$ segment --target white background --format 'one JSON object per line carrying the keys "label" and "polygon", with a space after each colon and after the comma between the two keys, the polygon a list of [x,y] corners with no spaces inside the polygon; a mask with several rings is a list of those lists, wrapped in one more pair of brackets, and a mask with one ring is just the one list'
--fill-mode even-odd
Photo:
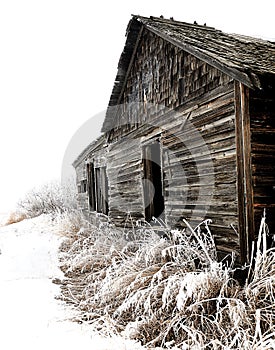
{"label": "white background", "polygon": [[[116,74],[117,63],[125,41],[125,31],[132,14],[170,17],[192,23],[196,20],[200,24],[206,23],[224,31],[266,38],[275,41],[274,9],[273,0],[251,1],[205,1],[184,1],[162,0],[151,2],[142,0],[136,1],[46,0],[1,0],[0,5],[0,116],[1,120],[0,137],[1,174],[0,181],[0,211],[7,211],[29,188],[61,176],[62,161],[66,148],[75,132],[89,119],[106,109]],[[87,130],[91,135],[90,142],[99,134],[101,120],[97,116],[94,120],[93,130]],[[79,150],[83,147],[80,141]]]}

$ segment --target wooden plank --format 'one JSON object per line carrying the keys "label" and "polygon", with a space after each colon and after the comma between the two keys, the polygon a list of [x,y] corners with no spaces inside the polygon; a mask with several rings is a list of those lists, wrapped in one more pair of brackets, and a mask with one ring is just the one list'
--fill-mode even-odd
{"label": "wooden plank", "polygon": [[237,153],[238,193],[239,227],[240,241],[241,259],[242,263],[249,262],[251,250],[251,245],[254,238],[254,226],[253,203],[251,168],[251,152],[250,143],[251,137],[250,133],[249,112],[249,90],[242,84],[236,81],[235,88],[235,95],[236,99],[235,103],[236,113],[236,147]]}
{"label": "wooden plank", "polygon": [[255,227],[253,205],[253,190],[252,175],[251,152],[251,131],[250,124],[249,101],[249,89],[242,84],[240,84],[241,100],[241,104],[243,119],[243,133],[244,155],[244,169],[245,175],[246,197],[247,232],[248,238],[249,259],[250,257],[252,243],[255,239]]}

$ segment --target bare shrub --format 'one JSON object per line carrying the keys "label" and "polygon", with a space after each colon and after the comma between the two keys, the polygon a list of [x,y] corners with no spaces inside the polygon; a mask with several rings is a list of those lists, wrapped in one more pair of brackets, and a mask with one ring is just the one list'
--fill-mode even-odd
{"label": "bare shrub", "polygon": [[78,321],[91,323],[98,331],[108,335],[112,332],[121,332],[126,336],[140,341],[149,349],[163,348],[168,349],[273,349],[275,332],[275,249],[262,249],[266,226],[262,224],[253,265],[245,285],[241,286],[233,277],[234,268],[217,261],[215,245],[208,226],[210,222],[206,221],[194,230],[190,226],[184,231],[171,231],[165,238],[158,235],[149,227],[133,229],[129,231],[117,229],[105,223],[97,227],[86,223],[64,243],[60,255],[61,267],[66,276],[61,285],[61,298],[76,307],[79,311]]}
{"label": "bare shrub", "polygon": [[24,215],[29,218],[38,216],[42,214],[52,214],[61,213],[67,210],[71,210],[76,209],[76,191],[75,187],[71,181],[64,185],[62,185],[57,181],[54,181],[47,183],[38,188],[35,188],[26,193],[25,197],[19,201],[17,205],[18,211]]}

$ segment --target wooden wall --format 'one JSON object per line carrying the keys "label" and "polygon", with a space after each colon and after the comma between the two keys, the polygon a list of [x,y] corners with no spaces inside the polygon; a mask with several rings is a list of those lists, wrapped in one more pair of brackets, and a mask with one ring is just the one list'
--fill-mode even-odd
{"label": "wooden wall", "polygon": [[[234,252],[239,255],[239,237],[236,233],[238,229],[237,194],[236,159],[235,126],[234,86],[231,82],[214,90],[183,107],[177,119],[167,120],[166,130],[163,134],[163,162],[165,195],[165,208],[166,218],[169,223],[176,226],[183,226],[182,217],[192,221],[193,225],[199,224],[204,217],[212,219],[211,229],[215,236],[218,249],[224,254]],[[189,115],[190,126],[181,127],[183,122]],[[236,231],[230,226],[233,225]]]}
{"label": "wooden wall", "polygon": [[136,220],[142,218],[144,213],[143,202],[142,177],[142,161],[140,139],[138,138],[128,137],[130,138],[123,139],[109,146],[108,153],[107,172],[109,183],[109,216],[115,224],[124,226],[128,218],[127,224],[132,225],[131,221],[132,219],[134,224]]}
{"label": "wooden wall", "polygon": [[[159,116],[188,102],[195,100],[200,96],[214,89],[231,81],[233,79],[190,54],[178,48],[147,30],[144,30],[128,75],[124,90],[118,103],[123,105],[117,117],[116,127],[110,134],[110,140],[113,140],[136,128],[141,124],[150,121],[155,115]],[[139,102],[139,106],[128,107],[133,102]]]}
{"label": "wooden wall", "polygon": [[[121,102],[124,106],[121,110],[117,120],[117,128],[109,133],[108,173],[110,184],[110,214],[117,223],[124,223],[125,212],[130,211],[135,219],[144,215],[142,182],[143,172],[141,160],[142,155],[141,146],[155,137],[160,137],[162,148],[163,188],[165,204],[165,218],[168,224],[174,226],[183,226],[182,218],[192,220],[192,224],[198,224],[205,216],[213,220],[211,227],[216,239],[218,249],[224,254],[234,252],[238,255],[239,249],[237,196],[235,123],[234,86],[233,79],[188,53],[175,47],[169,43],[149,32],[145,31],[136,52],[136,56],[130,69]],[[125,106],[130,102],[139,102],[139,105],[129,109]],[[185,124],[187,118],[189,123]]]}

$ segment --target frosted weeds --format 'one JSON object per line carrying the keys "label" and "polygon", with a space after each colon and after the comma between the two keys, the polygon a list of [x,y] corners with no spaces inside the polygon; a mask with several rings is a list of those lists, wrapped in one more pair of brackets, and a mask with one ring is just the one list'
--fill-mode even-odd
{"label": "frosted weeds", "polygon": [[[274,349],[275,297],[275,250],[266,248],[263,242],[265,238],[264,223],[255,250],[254,268],[243,288],[232,279],[232,267],[226,267],[216,261],[211,237],[200,233],[173,231],[168,239],[161,238],[147,230],[143,238],[141,230],[138,234],[123,233],[105,225],[98,229],[69,213],[64,213],[53,222],[50,217],[43,216],[1,229],[0,246],[2,253],[0,257],[1,279],[1,321],[3,332],[1,340],[9,342],[12,349],[21,347],[46,349],[57,346],[72,349],[76,347],[92,347],[98,350],[144,350],[139,340],[149,349],[168,349],[172,350],[193,349]],[[62,279],[63,298],[76,308],[74,314],[67,314],[61,304],[52,303],[56,287],[51,284],[49,278],[57,276]],[[66,240],[62,239],[61,263],[65,278],[56,267],[57,257],[52,247],[56,249],[61,239],[49,232],[62,231],[62,227],[66,228]],[[64,315],[82,322],[82,325],[61,320]],[[74,219],[70,227],[69,220]],[[17,337],[12,336],[16,330]],[[58,222],[60,226],[52,226]]]}
{"label": "frosted weeds", "polygon": [[[193,229],[188,224],[185,231],[174,230],[170,232],[165,228],[167,238],[160,237],[147,227],[125,232],[112,228],[107,225],[99,227],[86,227],[82,234],[77,234],[63,247],[61,256],[62,268],[66,276],[62,286],[62,298],[76,307],[79,311],[78,320],[86,321],[103,334],[117,333],[139,341],[149,349],[246,349],[271,349],[274,344],[275,304],[275,250],[259,250],[259,246],[266,247],[259,241],[255,258],[255,269],[251,271],[244,288],[233,278],[234,268],[217,261],[215,245],[207,221]],[[264,239],[264,235],[260,234],[259,239]]]}

